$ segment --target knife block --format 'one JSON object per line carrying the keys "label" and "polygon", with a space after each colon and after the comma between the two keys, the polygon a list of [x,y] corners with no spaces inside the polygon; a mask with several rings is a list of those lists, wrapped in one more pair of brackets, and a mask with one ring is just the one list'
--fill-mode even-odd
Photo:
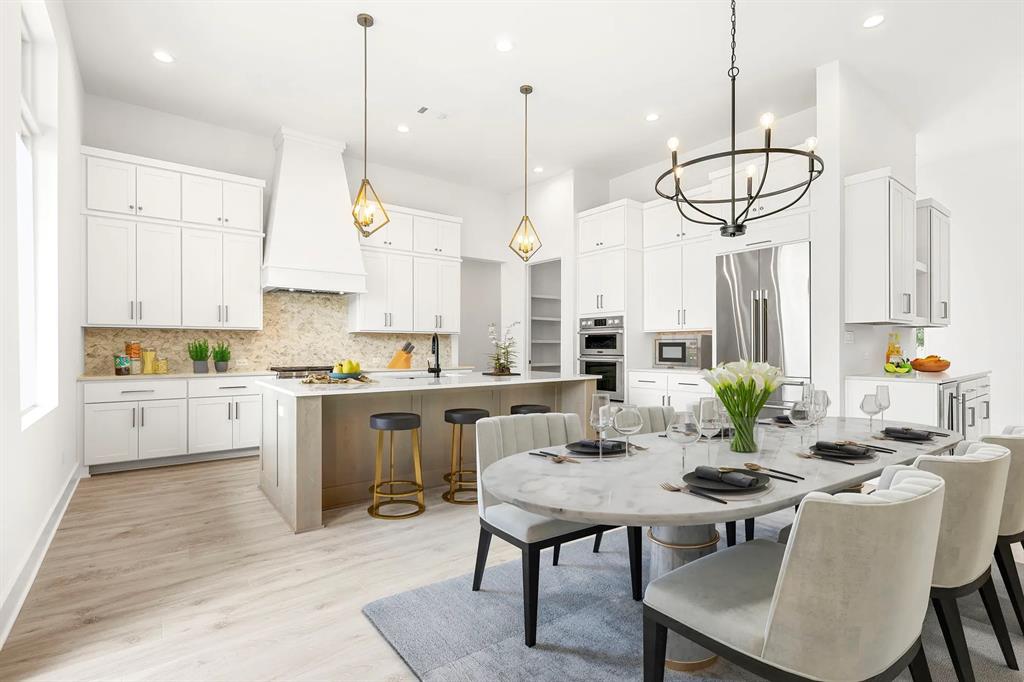
{"label": "knife block", "polygon": [[411,361],[412,355],[401,350],[397,350],[387,366],[388,369],[411,369]]}

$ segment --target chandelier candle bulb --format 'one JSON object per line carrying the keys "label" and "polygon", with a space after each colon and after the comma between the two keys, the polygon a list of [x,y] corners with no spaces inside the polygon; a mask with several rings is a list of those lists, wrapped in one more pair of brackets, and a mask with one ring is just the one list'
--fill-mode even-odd
{"label": "chandelier candle bulb", "polygon": [[760,116],[760,125],[767,129],[771,128],[775,120],[774,114],[770,112],[766,112]]}
{"label": "chandelier candle bulb", "polygon": [[680,142],[678,137],[672,137],[667,140],[667,145],[670,151],[674,153],[678,150]]}

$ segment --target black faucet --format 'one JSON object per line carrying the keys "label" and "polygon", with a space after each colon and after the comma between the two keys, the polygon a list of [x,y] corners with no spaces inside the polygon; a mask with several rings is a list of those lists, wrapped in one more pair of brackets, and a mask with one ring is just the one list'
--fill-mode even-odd
{"label": "black faucet", "polygon": [[438,377],[441,375],[440,359],[440,349],[439,338],[436,332],[432,335],[431,350],[434,356],[434,365],[432,366],[428,365],[427,372]]}

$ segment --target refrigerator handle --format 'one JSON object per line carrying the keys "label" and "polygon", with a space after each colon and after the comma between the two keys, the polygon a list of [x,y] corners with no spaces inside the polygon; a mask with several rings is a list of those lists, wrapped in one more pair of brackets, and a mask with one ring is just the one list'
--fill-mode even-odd
{"label": "refrigerator handle", "polygon": [[758,309],[758,299],[759,293],[752,289],[750,293],[751,299],[750,344],[750,360],[754,362],[758,361],[757,353],[758,353],[760,331],[758,323],[759,316]]}
{"label": "refrigerator handle", "polygon": [[757,361],[763,362],[767,362],[768,353],[767,352],[768,338],[767,334],[768,322],[768,290],[766,289],[761,291],[761,296],[760,311],[761,315],[760,324],[760,335],[761,341],[760,356]]}

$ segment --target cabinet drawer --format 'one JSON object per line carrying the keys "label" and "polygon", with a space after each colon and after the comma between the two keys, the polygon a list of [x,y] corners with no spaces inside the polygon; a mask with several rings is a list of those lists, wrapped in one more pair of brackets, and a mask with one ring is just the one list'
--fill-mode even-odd
{"label": "cabinet drawer", "polygon": [[115,381],[89,382],[84,384],[84,403],[97,403],[148,400],[178,399],[187,397],[187,382],[183,380],[134,380],[130,381]]}
{"label": "cabinet drawer", "polygon": [[188,396],[192,398],[201,397],[216,397],[259,394],[260,390],[256,385],[257,376],[248,377],[224,377],[193,379],[188,379]]}
{"label": "cabinet drawer", "polygon": [[668,375],[664,373],[650,372],[629,372],[629,376],[628,383],[630,388],[653,389],[665,390],[668,386]]}
{"label": "cabinet drawer", "polygon": [[668,380],[668,389],[671,391],[690,392],[702,395],[713,395],[714,392],[710,385],[701,377],[697,375],[669,375]]}

